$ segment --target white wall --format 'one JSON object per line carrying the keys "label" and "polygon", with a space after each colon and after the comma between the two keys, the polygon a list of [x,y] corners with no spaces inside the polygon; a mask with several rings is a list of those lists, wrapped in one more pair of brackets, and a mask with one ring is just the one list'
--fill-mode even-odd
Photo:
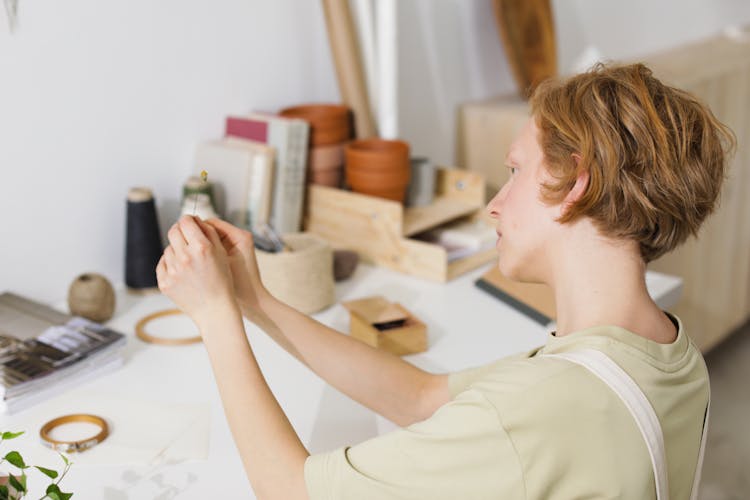
{"label": "white wall", "polygon": [[[429,156],[439,164],[452,165],[455,161],[455,126],[460,104],[467,101],[482,100],[492,96],[515,93],[516,89],[498,35],[491,0],[411,0],[399,2],[399,44],[402,48],[399,63],[399,134],[410,143],[414,154]],[[595,46],[605,59],[630,59],[721,32],[726,26],[750,24],[750,0],[552,0],[558,50],[558,65],[561,72],[570,72],[574,62],[587,46]]]}
{"label": "white wall", "polygon": [[[256,109],[274,110],[292,103],[339,100],[320,3],[314,0],[158,0],[102,1],[92,0],[19,0],[19,29],[11,36],[0,10],[0,292],[10,290],[48,302],[65,298],[69,282],[82,271],[102,272],[116,284],[123,281],[126,192],[130,186],[143,185],[153,188],[163,219],[175,213],[182,183],[191,170],[192,151],[197,142],[221,136],[224,116]],[[494,23],[490,0],[400,0],[399,5],[400,66],[399,115],[401,135],[412,143],[414,154],[426,154],[439,163],[454,163],[455,114],[461,102],[515,91]],[[554,0],[561,68],[566,69],[585,46],[594,43],[607,58],[630,57],[715,33],[728,25],[750,23],[750,2],[739,0],[630,0]]]}
{"label": "white wall", "polygon": [[193,149],[197,142],[222,136],[225,115],[259,109],[271,110],[301,102],[339,100],[339,96],[319,1],[278,0],[223,0],[211,2],[196,0],[137,0],[104,2],[97,0],[19,0],[19,26],[11,36],[0,5],[0,254],[0,291],[11,290],[47,302],[65,298],[68,285],[79,272],[91,271],[103,273],[115,283],[123,282],[126,195],[130,186],[143,185],[152,187],[163,219],[175,213],[182,184],[190,172]]}

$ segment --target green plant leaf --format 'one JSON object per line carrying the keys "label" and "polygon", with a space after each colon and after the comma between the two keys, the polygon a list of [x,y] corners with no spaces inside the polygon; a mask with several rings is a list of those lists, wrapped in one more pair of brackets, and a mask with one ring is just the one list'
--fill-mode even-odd
{"label": "green plant leaf", "polygon": [[46,496],[53,500],[62,500],[62,496],[63,494],[60,490],[57,484],[53,483],[47,487],[46,492]]}
{"label": "green plant leaf", "polygon": [[69,500],[73,495],[73,493],[65,493],[61,492],[60,494],[61,500]]}
{"label": "green plant leaf", "polygon": [[1,436],[0,434],[0,439],[4,440],[8,440],[16,438],[20,436],[26,432],[24,431],[23,431],[15,433],[13,432],[3,432]]}
{"label": "green plant leaf", "polygon": [[70,465],[69,459],[63,454],[58,452],[58,453],[63,460],[66,465]]}
{"label": "green plant leaf", "polygon": [[5,455],[4,459],[13,465],[21,469],[27,468],[26,464],[18,451],[11,451]]}
{"label": "green plant leaf", "polygon": [[22,478],[18,478],[11,473],[9,476],[9,483],[17,492],[22,493],[26,492],[26,487],[25,482]]}
{"label": "green plant leaf", "polygon": [[0,500],[9,500],[9,491],[7,485],[0,485]]}
{"label": "green plant leaf", "polygon": [[58,477],[58,472],[54,470],[49,469],[39,466],[33,466],[36,468],[44,474],[52,479],[54,479]]}

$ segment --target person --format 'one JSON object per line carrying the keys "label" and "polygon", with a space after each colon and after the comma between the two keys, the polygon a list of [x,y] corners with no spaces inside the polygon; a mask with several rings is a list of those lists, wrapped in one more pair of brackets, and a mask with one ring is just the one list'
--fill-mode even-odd
{"label": "person", "polygon": [[[543,82],[531,97],[531,117],[513,144],[506,161],[511,177],[486,207],[497,226],[498,265],[503,274],[515,280],[548,284],[554,290],[557,324],[543,347],[453,374],[432,374],[333,330],[271,297],[260,279],[251,234],[222,221],[183,217],[168,232],[169,243],[156,269],[160,288],[197,324],[207,349],[230,426],[255,495],[262,499],[488,499],[655,498],[655,478],[647,447],[632,415],[615,393],[584,367],[547,355],[592,348],[606,354],[635,381],[655,411],[664,435],[670,499],[690,498],[710,388],[704,360],[677,317],[660,309],[649,296],[645,282],[646,264],[683,243],[715,208],[735,138],[697,98],[660,82],[645,65],[599,65],[580,75]],[[309,455],[265,383],[243,329],[243,315],[334,387],[400,426],[395,431],[327,453]]]}

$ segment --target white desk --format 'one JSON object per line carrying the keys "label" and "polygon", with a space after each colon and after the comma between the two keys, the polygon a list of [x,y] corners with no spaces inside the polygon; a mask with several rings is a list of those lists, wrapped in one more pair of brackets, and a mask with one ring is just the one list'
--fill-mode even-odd
{"label": "white desk", "polygon": [[[159,295],[140,297],[120,292],[115,317],[108,325],[129,336],[125,366],[78,389],[96,394],[109,391],[122,397],[181,403],[207,402],[211,408],[209,460],[144,467],[75,465],[62,483],[63,491],[73,491],[77,500],[109,500],[165,498],[195,499],[214,498],[226,499],[254,498],[227,425],[206,353],[201,345],[169,347],[146,344],[135,337],[133,330],[136,321],[149,313],[173,306],[168,299]],[[348,313],[339,302],[379,294],[401,303],[428,325],[429,351],[407,358],[414,364],[433,372],[453,371],[483,363],[543,344],[548,330],[474,286],[474,281],[488,268],[489,264],[442,286],[380,268],[360,265],[353,278],[336,286],[337,304],[314,317],[340,331],[348,331]],[[391,424],[333,389],[278,347],[254,326],[248,324],[248,335],[259,363],[270,386],[306,447],[314,453],[361,441],[393,428]],[[678,278],[649,272],[647,280],[650,291],[662,308],[670,308],[679,297],[682,281]],[[5,445],[22,451],[38,444],[37,429],[25,429],[22,425],[34,415],[34,407],[2,420],[3,430],[27,430],[27,435]],[[41,496],[42,484],[34,479],[41,474],[30,472],[31,496]],[[143,415],[141,425],[148,426],[148,415]],[[3,447],[3,454],[12,448]]]}

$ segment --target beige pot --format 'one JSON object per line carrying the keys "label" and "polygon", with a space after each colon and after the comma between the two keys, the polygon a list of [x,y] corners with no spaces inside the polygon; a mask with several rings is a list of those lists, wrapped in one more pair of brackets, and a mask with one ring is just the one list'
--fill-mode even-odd
{"label": "beige pot", "polygon": [[334,303],[333,251],[328,241],[309,233],[291,233],[283,236],[284,242],[292,251],[273,253],[257,250],[256,254],[261,278],[268,291],[276,298],[305,314],[313,313],[328,307]]}

